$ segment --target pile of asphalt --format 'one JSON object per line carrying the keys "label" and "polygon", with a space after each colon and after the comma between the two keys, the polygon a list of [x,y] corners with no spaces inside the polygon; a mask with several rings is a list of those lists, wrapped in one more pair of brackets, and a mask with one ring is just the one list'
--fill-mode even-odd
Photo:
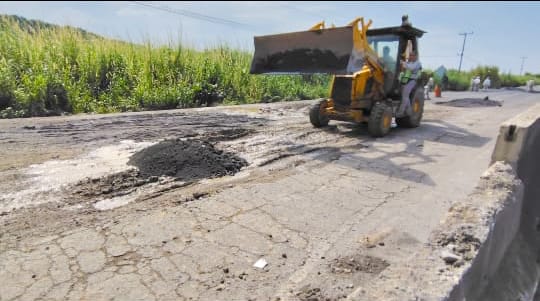
{"label": "pile of asphalt", "polygon": [[436,104],[441,105],[456,107],[481,107],[502,106],[502,102],[494,100],[490,100],[487,96],[483,98],[473,98],[455,99],[450,101],[444,102],[436,102]]}
{"label": "pile of asphalt", "polygon": [[135,153],[130,159],[128,164],[138,168],[140,177],[147,178],[158,176],[168,176],[185,181],[191,181],[206,178],[212,178],[235,174],[243,167],[247,165],[247,162],[233,154],[216,149],[210,142],[204,140],[194,139],[186,140],[175,139],[171,140],[166,140]]}

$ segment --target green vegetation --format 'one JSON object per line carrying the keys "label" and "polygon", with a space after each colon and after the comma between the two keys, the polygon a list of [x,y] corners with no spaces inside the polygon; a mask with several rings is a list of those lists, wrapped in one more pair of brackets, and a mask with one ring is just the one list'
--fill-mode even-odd
{"label": "green vegetation", "polygon": [[249,72],[252,54],[225,46],[199,51],[176,45],[156,47],[149,42],[144,45],[140,45],[107,39],[75,28],[56,26],[37,21],[29,21],[23,18],[10,16],[0,16],[0,117],[17,117],[55,115],[65,112],[95,112],[99,113],[153,109],[184,108],[218,103],[233,104],[283,100],[310,99],[325,96],[328,92],[329,77],[321,75],[307,76],[253,76]]}
{"label": "green vegetation", "polygon": [[[297,76],[278,76],[250,75],[249,71],[252,55],[247,52],[234,49],[225,45],[202,51],[198,51],[178,45],[154,46],[149,42],[142,45],[107,39],[77,28],[59,26],[14,16],[0,16],[0,118],[56,115],[64,113],[95,112],[99,113],[156,109],[183,108],[209,105],[215,103],[234,104],[318,98],[326,96],[329,90],[329,76],[323,75]],[[483,80],[489,73],[493,88],[525,85],[526,80],[533,78],[540,83],[540,75],[528,74],[521,76],[500,73],[496,66],[480,66],[468,72],[448,71],[448,90],[468,90],[471,78],[479,74]],[[427,70],[424,74],[429,77],[433,73]],[[441,78],[435,78],[436,83],[441,84]]]}
{"label": "green vegetation", "polygon": [[[463,71],[459,72],[454,69],[447,70],[448,82],[447,90],[460,91],[471,89],[471,79],[476,76],[480,76],[482,82],[489,75],[491,82],[491,88],[516,87],[526,85],[527,80],[534,79],[538,84],[540,81],[540,74],[533,75],[528,73],[522,76],[509,74],[510,73],[501,73],[498,67],[494,66],[479,66],[469,71]],[[436,84],[443,86],[442,85],[442,79],[434,76],[432,70],[425,70],[426,77],[433,76]]]}

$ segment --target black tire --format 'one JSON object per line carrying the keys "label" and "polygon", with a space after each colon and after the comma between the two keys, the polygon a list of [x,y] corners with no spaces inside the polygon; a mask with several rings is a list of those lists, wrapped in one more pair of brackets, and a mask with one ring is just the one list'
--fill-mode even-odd
{"label": "black tire", "polygon": [[399,127],[406,128],[414,128],[419,126],[423,115],[424,107],[424,92],[423,88],[417,88],[412,99],[411,108],[413,113],[409,116],[401,117],[396,119],[396,123]]}
{"label": "black tire", "polygon": [[386,135],[390,130],[391,126],[392,114],[392,107],[382,102],[378,102],[373,105],[369,118],[368,125],[368,130],[371,136],[376,137],[382,137]]}
{"label": "black tire", "polygon": [[314,127],[318,128],[321,127],[327,126],[329,122],[329,118],[321,113],[321,106],[325,106],[326,104],[326,100],[322,99],[316,104],[311,107],[309,113],[310,121]]}

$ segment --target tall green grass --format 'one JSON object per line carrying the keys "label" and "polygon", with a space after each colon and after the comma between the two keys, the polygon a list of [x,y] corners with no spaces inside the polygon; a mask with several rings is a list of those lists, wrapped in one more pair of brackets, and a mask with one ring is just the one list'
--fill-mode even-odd
{"label": "tall green grass", "polygon": [[[508,73],[500,73],[498,66],[478,66],[469,71],[463,71],[459,72],[454,69],[447,70],[448,81],[447,90],[460,91],[471,89],[471,79],[479,75],[482,83],[487,76],[489,76],[491,81],[491,88],[516,87],[525,85],[528,80],[533,79],[540,80],[540,74],[534,75],[530,74],[522,75],[515,75]],[[426,70],[427,77],[433,76],[436,84],[442,85],[442,79],[435,77],[432,70]]]}
{"label": "tall green grass", "polygon": [[252,57],[250,53],[234,49],[225,45],[199,51],[170,43],[166,46],[155,46],[148,42],[143,45],[107,39],[68,27],[43,26],[38,23],[20,22],[20,18],[0,15],[0,117],[16,117],[58,114],[62,112],[95,112],[99,113],[153,109],[184,108],[204,105],[217,102],[228,104],[251,103],[262,101],[320,98],[328,93],[329,77],[321,75],[309,76],[255,76],[248,73]]}

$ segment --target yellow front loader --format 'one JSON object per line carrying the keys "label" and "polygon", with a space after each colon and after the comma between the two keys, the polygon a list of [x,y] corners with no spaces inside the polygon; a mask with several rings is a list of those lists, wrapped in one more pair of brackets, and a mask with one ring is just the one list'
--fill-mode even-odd
{"label": "yellow front loader", "polygon": [[[376,29],[369,29],[372,23],[370,19],[366,24],[363,18],[358,18],[346,26],[340,27],[325,28],[324,21],[305,31],[255,37],[255,51],[250,72],[254,74],[305,74],[324,73],[333,75],[330,96],[321,100],[310,109],[310,120],[314,127],[326,126],[330,120],[352,121],[358,123],[367,123],[371,136],[380,137],[386,135],[391,127],[391,122],[401,101],[401,85],[399,81],[400,61],[405,59],[410,50],[414,50],[419,56],[417,38],[421,37],[425,32],[411,26],[405,15],[401,26]],[[399,127],[418,127],[423,114],[424,94],[422,81],[418,79],[417,86],[410,95],[412,114],[394,119]]]}

